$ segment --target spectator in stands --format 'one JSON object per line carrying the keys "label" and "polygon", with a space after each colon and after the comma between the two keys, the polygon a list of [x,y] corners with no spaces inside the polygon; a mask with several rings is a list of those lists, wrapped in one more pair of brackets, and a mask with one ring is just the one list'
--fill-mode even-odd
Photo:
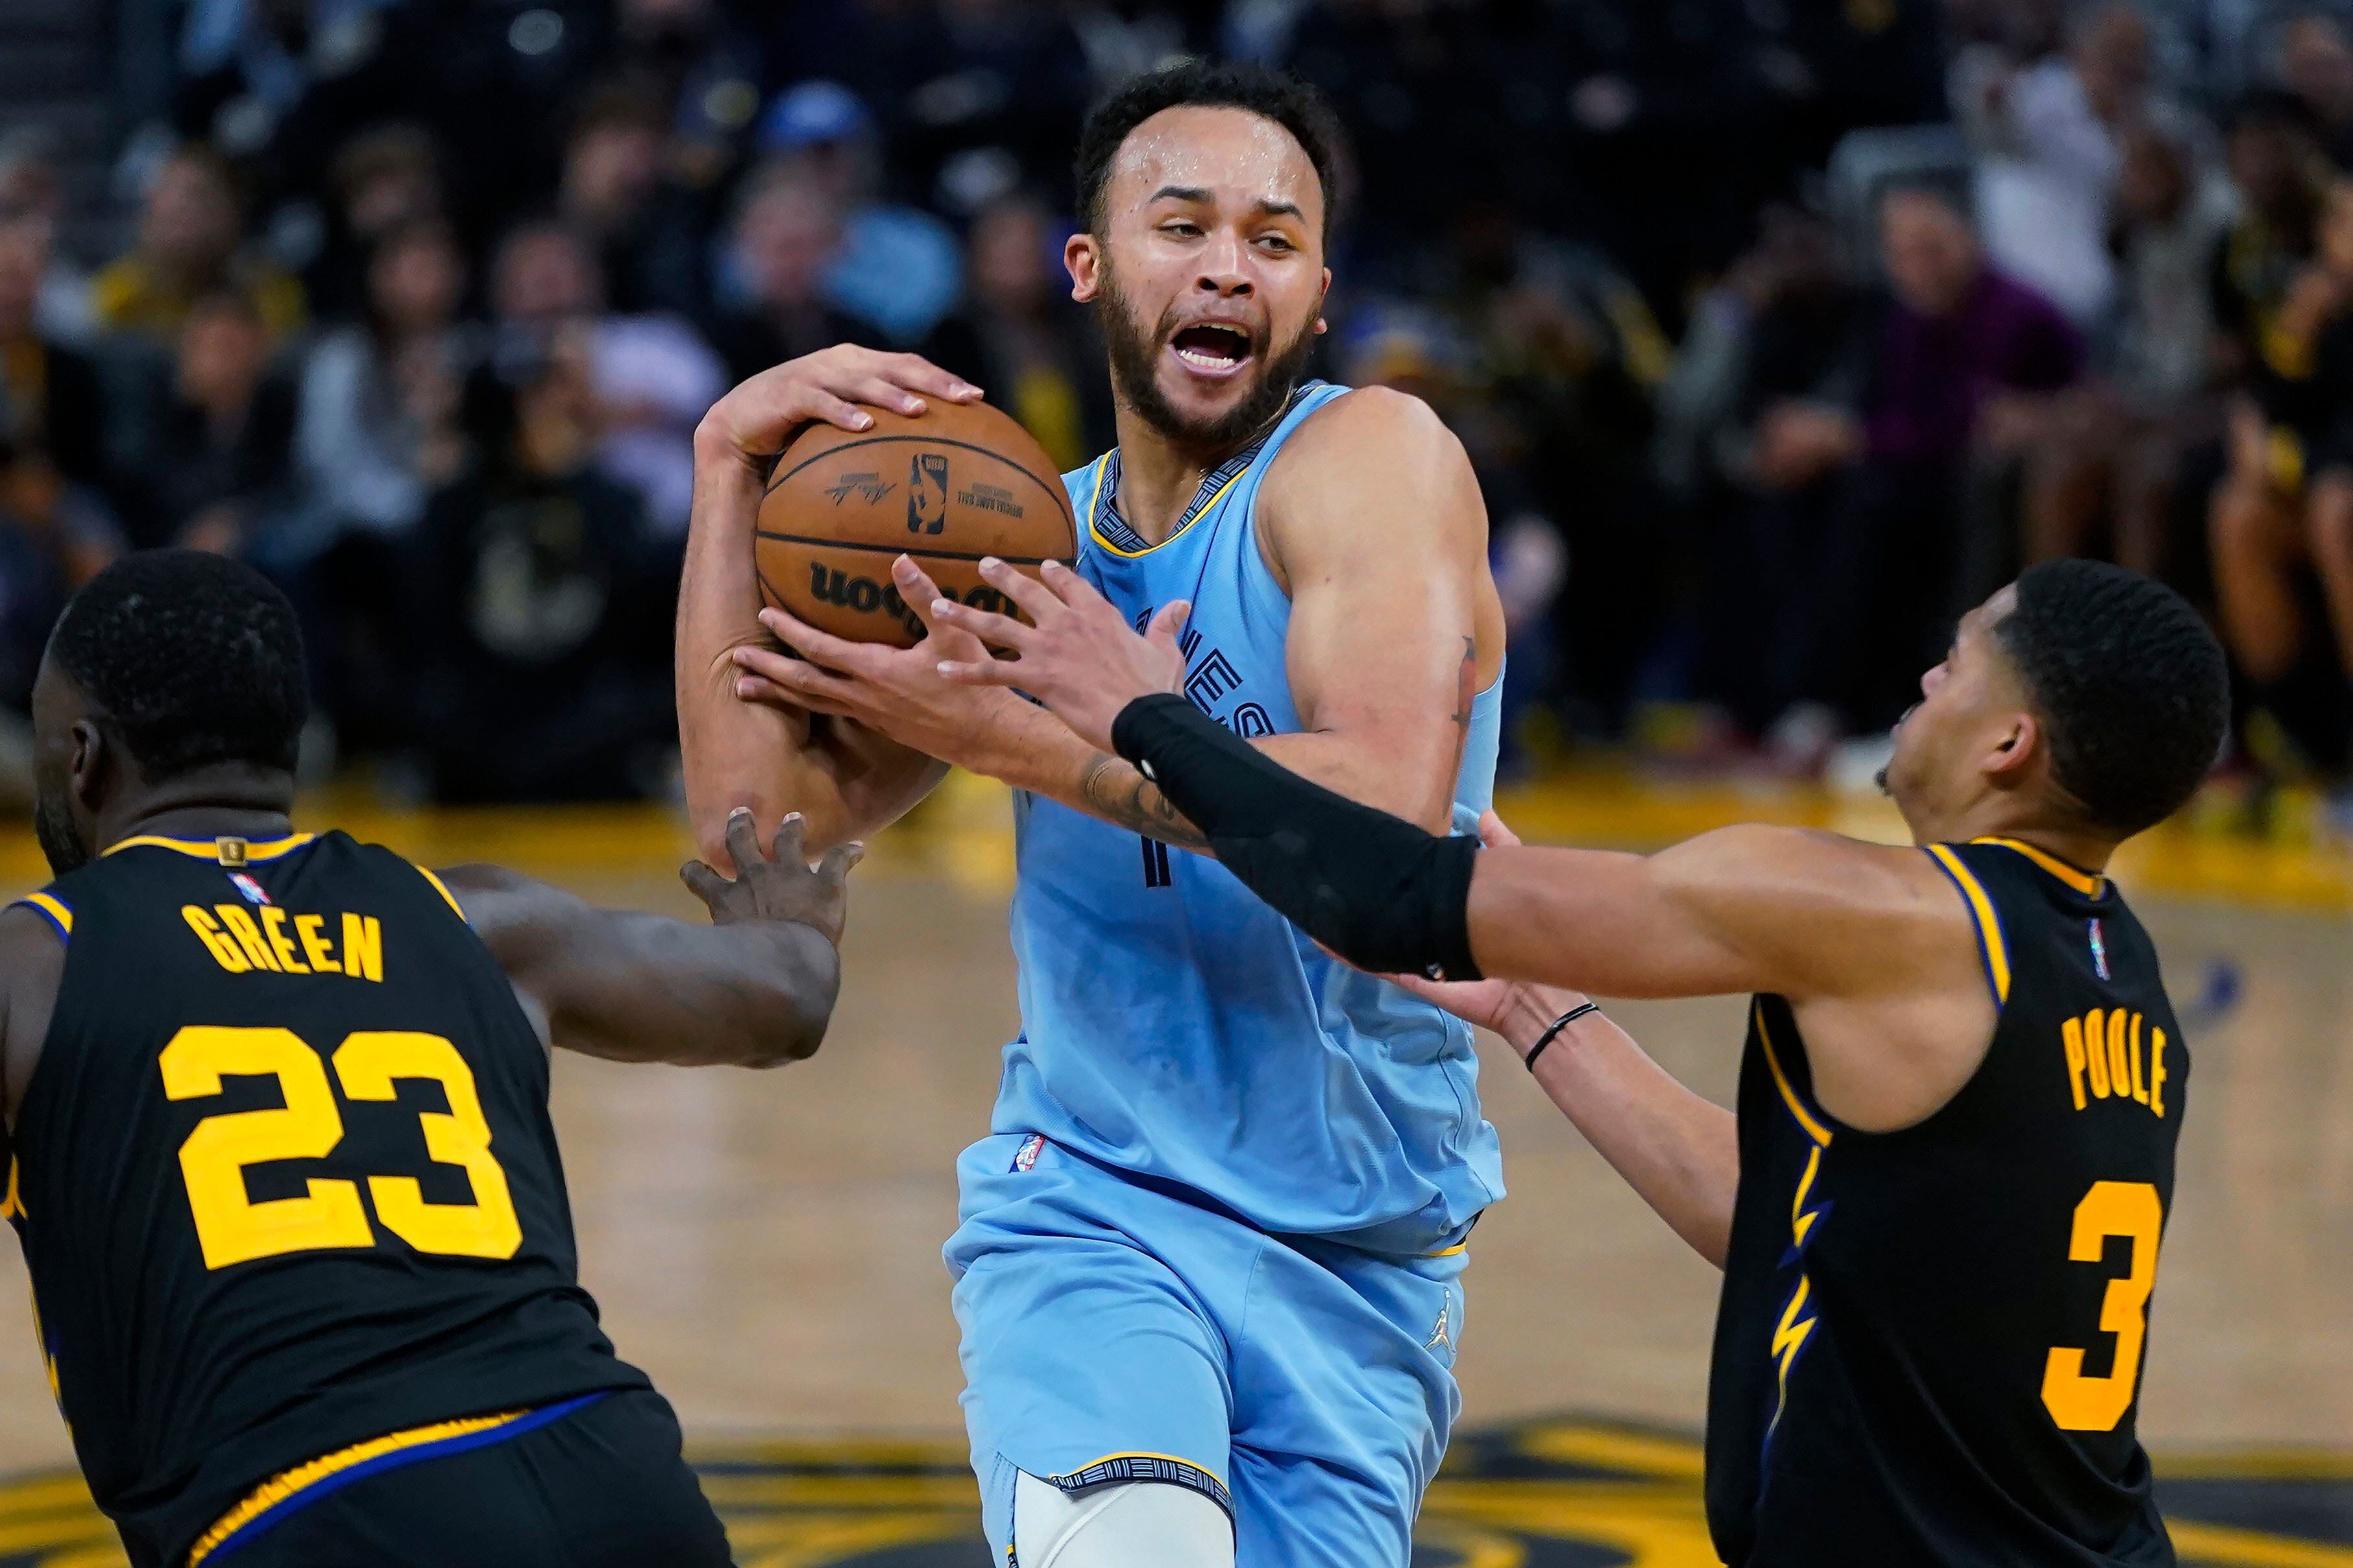
{"label": "spectator in stands", "polygon": [[1787,605],[1810,600],[1826,570],[1820,559],[1838,490],[1864,452],[1865,436],[1856,415],[1869,377],[1872,322],[1864,292],[1842,273],[1830,225],[1804,209],[1780,205],[1764,211],[1757,241],[1697,311],[1673,376],[1662,393],[1662,460],[1701,523],[1705,544],[1695,686],[1698,696],[1721,708],[1736,737],[1761,739],[1773,765],[1800,775],[1819,769],[1841,731],[1833,685],[1807,662],[1815,651],[1788,631]]}
{"label": "spectator in stands", "polygon": [[627,314],[659,310],[687,316],[699,306],[704,264],[704,238],[695,216],[692,199],[667,178],[667,121],[659,100],[630,86],[616,84],[592,94],[581,111],[566,146],[558,196],[561,215],[596,251],[616,310]]}
{"label": "spectator in stands", "polygon": [[57,252],[58,227],[64,214],[63,191],[56,163],[57,139],[39,127],[25,127],[0,135],[0,226],[23,226],[33,237],[44,259],[36,311],[36,329],[51,342],[79,342],[92,331],[89,277]]}
{"label": "spectator in stands", "polygon": [[1811,400],[1767,409],[1757,426],[1756,469],[1762,492],[1748,527],[1782,541],[1792,567],[1776,609],[1782,618],[1761,646],[1788,647],[1795,690],[1836,710],[1849,733],[1881,732],[1914,697],[1915,671],[1933,663],[1964,587],[1967,510],[1973,465],[2017,454],[2031,443],[2056,392],[2075,381],[2084,357],[2081,338],[2049,301],[1993,268],[1954,195],[1929,186],[1905,186],[1888,192],[1880,205],[1880,250],[1892,298],[1871,340],[1859,402],[1850,408]]}
{"label": "spectator in stands", "polygon": [[2337,167],[2353,167],[2353,47],[2338,17],[2322,11],[2309,11],[2291,17],[2279,32],[2278,76],[2281,84],[2312,116],[2325,149]]}
{"label": "spectator in stands", "polygon": [[2173,485],[2186,451],[2220,435],[2220,405],[2210,393],[2215,329],[2211,274],[2232,220],[2235,203],[2228,187],[2203,168],[2184,139],[2147,127],[2127,139],[2117,202],[2120,287],[2116,327],[2102,375],[2055,400],[2049,429],[2031,466],[2023,503],[2026,559],[2104,554],[2143,573],[2171,576],[2185,567],[2173,545]]}
{"label": "spectator in stands", "polygon": [[494,267],[493,302],[498,353],[543,351],[553,333],[570,327],[584,328],[598,460],[611,476],[639,492],[653,527],[664,535],[683,536],[692,500],[692,429],[727,386],[725,366],[686,321],[662,313],[618,314],[606,310],[602,273],[585,240],[559,220],[526,223],[512,231],[500,247]]}
{"label": "spectator in stands", "polygon": [[964,306],[939,327],[923,350],[926,357],[987,390],[991,398],[1024,425],[1063,471],[1075,468],[1115,443],[1109,384],[1102,371],[1103,353],[1088,315],[1071,300],[1060,246],[1071,225],[1056,225],[1044,206],[1033,198],[1014,195],[990,204],[975,216],[967,250],[968,293]]}
{"label": "spectator in stands", "polygon": [[739,381],[780,363],[839,342],[879,343],[881,336],[871,325],[835,308],[826,298],[825,279],[841,250],[843,214],[832,195],[802,170],[772,164],[754,174],[746,183],[732,236],[733,264],[744,295],[744,304],[721,321],[714,336],[724,345],[731,379]]}
{"label": "spectator in stands", "polygon": [[2228,388],[2247,385],[2259,373],[2262,344],[2291,287],[2312,256],[2320,205],[2329,179],[2329,166],[2314,137],[2309,116],[2291,98],[2265,93],[2242,101],[2232,112],[2226,145],[2227,170],[2239,201],[2236,219],[2215,260],[2211,288],[2216,335],[2212,348],[2214,378]]}
{"label": "spectator in stands", "polygon": [[308,355],[301,380],[296,447],[304,500],[322,516],[314,546],[352,527],[389,534],[403,533],[415,524],[432,489],[454,477],[462,451],[457,420],[459,389],[480,352],[480,336],[459,321],[468,274],[454,236],[443,221],[427,216],[384,235],[367,268],[366,317],[324,336]]}
{"label": "spectator in stands", "polygon": [[1341,336],[1341,374],[1348,384],[1388,386],[1425,400],[1464,443],[1485,502],[1490,523],[1489,558],[1504,616],[1511,657],[1504,681],[1501,769],[1507,777],[1525,767],[1524,731],[1528,715],[1553,693],[1557,638],[1554,616],[1568,576],[1569,551],[1558,524],[1537,501],[1527,473],[1529,457],[1515,422],[1503,416],[1475,375],[1469,352],[1443,319],[1410,304],[1386,300],[1352,315]]}
{"label": "spectator in stands", "polygon": [[[24,459],[24,454],[0,436],[0,705],[20,715],[28,714],[30,690],[48,634],[70,594],[120,555],[123,543],[102,508],[94,504],[88,492],[63,481],[46,461]],[[0,776],[12,770],[16,727],[0,721],[0,756],[10,756],[10,763],[0,763]]]}
{"label": "spectator in stands", "polygon": [[2047,296],[2086,331],[2104,325],[2115,297],[2116,276],[2106,243],[2110,212],[2122,163],[2121,140],[2148,117],[2153,41],[2147,18],[2127,0],[2105,0],[2077,18],[2065,54],[2021,62],[1990,47],[1966,51],[1955,63],[1952,89],[1953,103],[1978,159],[1978,209],[1987,249],[1996,266]]}
{"label": "spectator in stands", "polygon": [[[2329,189],[2314,259],[2298,278],[2263,337],[2261,397],[2243,401],[2232,416],[2231,473],[2212,501],[2212,545],[2221,625],[2232,654],[2263,701],[2293,676],[2332,631],[2335,656],[2347,677],[2353,677],[2353,176],[2343,176]],[[2347,737],[2341,731],[2306,738],[2325,762],[2342,762]],[[2323,614],[2309,613],[2316,587]]]}
{"label": "spectator in stands", "polygon": [[293,277],[243,251],[238,201],[229,171],[218,156],[199,143],[175,150],[156,171],[145,191],[134,248],[99,272],[91,286],[93,320],[101,330],[139,333],[160,342],[173,342],[197,300],[224,289],[241,295],[272,342],[301,325],[305,314],[302,289]]}
{"label": "spectator in stands", "polygon": [[49,249],[49,225],[29,218],[0,222],[0,428],[19,463],[45,462],[68,480],[100,490],[110,489],[118,454],[109,448],[107,435],[113,426],[99,367],[86,353],[58,340],[42,322],[40,306]]}
{"label": "spectator in stands", "polygon": [[825,189],[844,214],[841,246],[823,281],[828,303],[860,319],[895,344],[920,342],[954,306],[961,291],[960,261],[955,237],[943,221],[927,212],[881,198],[882,152],[871,114],[857,96],[832,81],[805,81],[776,97],[761,121],[756,145],[763,159],[808,176]]}
{"label": "spectator in stands", "polygon": [[159,446],[147,465],[148,504],[133,539],[141,547],[175,542],[223,552],[235,552],[290,502],[295,390],[271,365],[268,329],[249,297],[224,290],[198,299],[185,314],[178,338],[174,394]]}
{"label": "spectator in stands", "polygon": [[618,50],[630,80],[645,85],[668,121],[673,174],[691,191],[710,194],[733,168],[761,102],[761,85],[766,75],[765,54],[756,35],[717,0],[620,0],[617,17]]}
{"label": "spectator in stands", "polygon": [[441,218],[446,209],[438,152],[428,133],[411,121],[380,124],[350,139],[330,163],[326,234],[319,255],[305,271],[306,289],[318,314],[323,319],[350,320],[368,310],[367,272],[383,238],[406,226]]}
{"label": "spectator in stands", "polygon": [[674,726],[666,637],[676,558],[648,532],[637,493],[606,477],[593,460],[601,417],[587,334],[577,325],[554,333],[539,355],[511,355],[494,374],[477,376],[469,402],[478,462],[433,497],[418,534],[415,570],[401,622],[408,647],[410,737],[434,798],[445,803],[616,798],[651,792]]}
{"label": "spectator in stands", "polygon": [[1651,435],[1651,391],[1664,375],[1672,352],[1638,289],[1599,251],[1550,239],[1518,222],[1500,201],[1474,200],[1461,204],[1421,283],[1456,338],[1469,345],[1486,396],[1518,432],[1514,444],[1527,453],[1531,506],[1559,521],[1579,571],[1613,584],[1613,593],[1561,627],[1560,687],[1580,709],[1573,722],[1586,729],[1614,734],[1624,723],[1637,672],[1659,634],[1663,573],[1661,505],[1645,456]]}
{"label": "spectator in stands", "polygon": [[1013,0],[939,0],[938,72],[898,87],[905,121],[893,142],[894,158],[902,164],[909,191],[955,212],[976,190],[997,194],[1018,178],[1060,178],[1092,91],[1088,60],[1068,7],[1041,5]]}

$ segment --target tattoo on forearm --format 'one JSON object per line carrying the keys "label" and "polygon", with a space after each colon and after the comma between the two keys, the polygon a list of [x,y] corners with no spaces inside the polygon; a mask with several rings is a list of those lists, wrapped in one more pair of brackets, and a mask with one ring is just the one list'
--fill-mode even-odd
{"label": "tattoo on forearm", "polygon": [[1143,836],[1175,847],[1197,850],[1208,848],[1208,837],[1166,802],[1158,788],[1119,757],[1097,752],[1082,774],[1079,792],[1081,799],[1105,818]]}

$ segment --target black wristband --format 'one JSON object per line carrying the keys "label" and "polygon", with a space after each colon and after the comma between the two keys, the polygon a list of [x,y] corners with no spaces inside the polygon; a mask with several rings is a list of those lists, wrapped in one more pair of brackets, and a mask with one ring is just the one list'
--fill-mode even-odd
{"label": "black wristband", "polygon": [[1222,865],[1269,904],[1344,960],[1376,973],[1416,973],[1437,979],[1479,979],[1468,940],[1467,899],[1479,843],[1466,837],[1432,835],[1404,820],[1345,798],[1291,772],[1174,693],[1157,693],[1133,700],[1114,718],[1113,747],[1157,784],[1169,804],[1201,830]]}
{"label": "black wristband", "polygon": [[1599,1005],[1589,1000],[1562,1014],[1543,1032],[1523,1059],[1528,1069],[1533,1072],[1536,1058],[1549,1047],[1567,1026],[1577,1019],[1599,1010]]}

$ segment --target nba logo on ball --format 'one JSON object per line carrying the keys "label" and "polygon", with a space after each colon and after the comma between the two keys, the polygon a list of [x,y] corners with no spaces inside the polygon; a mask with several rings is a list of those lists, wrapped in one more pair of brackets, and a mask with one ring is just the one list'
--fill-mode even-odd
{"label": "nba logo on ball", "polygon": [[908,502],[908,530],[911,533],[941,534],[946,514],[948,459],[944,454],[923,452],[912,457]]}

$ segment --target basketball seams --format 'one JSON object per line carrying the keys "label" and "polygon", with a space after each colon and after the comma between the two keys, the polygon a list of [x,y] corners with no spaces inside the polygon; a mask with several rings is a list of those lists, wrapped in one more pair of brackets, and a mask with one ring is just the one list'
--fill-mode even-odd
{"label": "basketball seams", "polygon": [[1014,565],[1041,565],[1046,560],[1062,558],[1020,556],[990,552],[970,552],[918,548],[896,543],[876,543],[845,541],[828,537],[794,534],[755,529],[755,538],[822,549],[837,549],[906,555],[918,559],[950,560],[975,563],[992,557]]}
{"label": "basketball seams", "polygon": [[856,437],[829,446],[782,473],[773,473],[763,493],[764,500],[802,470],[822,460],[862,447],[880,444],[916,444],[956,448],[979,455],[1010,468],[1053,499],[1065,521],[1071,556],[1077,551],[1077,528],[1067,489],[1059,475],[1045,480],[1018,462],[979,444],[943,437],[922,435],[875,435]]}

